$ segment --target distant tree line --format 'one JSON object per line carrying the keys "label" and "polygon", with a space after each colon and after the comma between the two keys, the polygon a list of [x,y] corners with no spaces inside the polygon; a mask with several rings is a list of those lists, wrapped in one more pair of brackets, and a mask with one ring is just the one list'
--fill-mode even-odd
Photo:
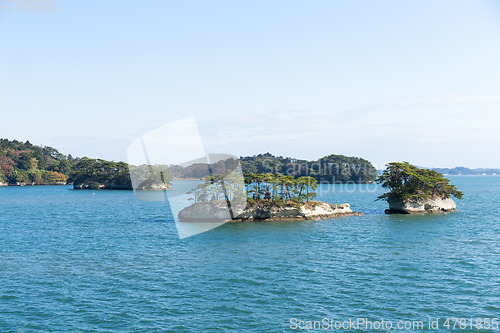
{"label": "distant tree line", "polygon": [[227,174],[231,172],[237,168],[239,161],[235,159],[229,158],[211,164],[201,163],[194,164],[186,167],[182,167],[177,165],[161,166],[168,168],[174,180],[175,179],[187,179],[204,180],[207,176],[221,174]]}
{"label": "distant tree line", "polygon": [[131,181],[129,171],[133,170],[143,180],[146,185],[157,180],[144,178],[153,173],[167,179],[167,183],[174,179],[196,179],[203,180],[208,176],[232,172],[240,164],[244,174],[269,174],[279,179],[281,175],[296,180],[302,177],[313,177],[317,182],[330,183],[344,183],[351,182],[362,183],[375,181],[377,172],[370,162],[364,159],[339,155],[328,155],[316,161],[301,160],[279,156],[274,156],[268,153],[245,157],[241,157],[239,161],[235,159],[226,159],[210,165],[203,163],[196,164],[186,167],[174,165],[164,166],[141,166],[134,166],[130,168],[127,163],[87,158],[75,158],[70,155],[63,155],[57,149],[46,146],[35,146],[28,141],[22,142],[15,140],[0,139],[0,182],[12,184],[35,184],[92,183],[92,187],[98,187],[105,182],[119,184],[130,187]]}
{"label": "distant tree line", "polygon": [[86,184],[86,188],[97,189],[106,184],[117,188],[132,189],[130,174],[134,175],[135,180],[143,187],[147,187],[160,182],[170,185],[172,178],[170,171],[159,166],[130,166],[124,162],[116,162],[99,159],[92,159],[87,157],[79,158],[74,158],[70,155],[63,155],[57,149],[46,146],[35,146],[28,141],[22,142],[15,140],[0,139],[0,182],[16,185],[29,184],[39,185],[48,184],[63,184],[67,183]]}
{"label": "distant tree line", "polygon": [[453,168],[434,168],[432,169],[440,173],[450,175],[500,175],[500,169],[482,168],[472,169],[464,167],[457,167]]}
{"label": "distant tree line", "polygon": [[117,189],[132,189],[132,179],[138,189],[150,188],[155,185],[163,184],[171,186],[172,177],[168,169],[158,166],[144,165],[138,166],[130,165],[124,162],[116,162],[99,159],[91,159],[83,156],[75,165],[67,181],[79,185],[85,184],[85,188],[94,189],[106,188]]}
{"label": "distant tree line", "polygon": [[311,177],[322,183],[345,183],[349,182],[360,183],[374,182],[377,177],[377,170],[370,162],[364,159],[356,157],[349,157],[341,155],[329,155],[321,158],[315,161],[302,160],[289,158],[285,158],[281,156],[276,157],[268,153],[249,157],[240,157],[243,173],[249,173],[281,175],[291,176],[296,179],[303,176]]}
{"label": "distant tree line", "polygon": [[[248,174],[252,173],[257,174],[267,174],[291,176],[296,179],[303,176],[311,177],[322,183],[346,183],[350,182],[359,183],[367,183],[374,182],[377,177],[377,170],[370,162],[364,159],[355,157],[348,157],[341,155],[328,155],[316,161],[300,160],[287,157],[277,156],[267,153],[253,156],[241,157],[239,160],[243,173]],[[237,166],[238,160],[228,159],[211,165],[212,170],[209,170],[209,165],[205,163],[194,164],[188,167],[174,166],[168,166],[174,179],[194,179],[203,180],[206,175],[224,173],[224,170],[233,170]]]}
{"label": "distant tree line", "polygon": [[106,182],[112,182],[118,184],[123,184],[123,186],[131,188],[131,184],[128,164],[124,162],[115,162],[98,159],[92,159],[84,156],[75,163],[68,179],[68,183],[83,184],[87,184],[89,189],[98,189],[100,185]]}

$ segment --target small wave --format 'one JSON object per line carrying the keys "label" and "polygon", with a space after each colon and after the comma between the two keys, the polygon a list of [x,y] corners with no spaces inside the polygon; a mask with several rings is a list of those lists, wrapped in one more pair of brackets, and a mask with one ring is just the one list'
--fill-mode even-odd
{"label": "small wave", "polygon": [[141,219],[141,222],[152,223],[175,223],[175,220],[173,219],[163,218],[165,219],[157,218],[155,219]]}
{"label": "small wave", "polygon": [[385,215],[385,211],[384,210],[376,209],[360,209],[359,211],[365,215]]}

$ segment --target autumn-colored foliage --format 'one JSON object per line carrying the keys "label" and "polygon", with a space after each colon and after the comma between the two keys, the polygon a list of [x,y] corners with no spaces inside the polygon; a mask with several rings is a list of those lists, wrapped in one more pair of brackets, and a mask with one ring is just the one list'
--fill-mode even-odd
{"label": "autumn-colored foliage", "polygon": [[66,182],[68,178],[69,177],[61,173],[53,171],[52,171],[50,172],[49,173],[49,177],[50,181],[55,183],[55,182],[59,183]]}

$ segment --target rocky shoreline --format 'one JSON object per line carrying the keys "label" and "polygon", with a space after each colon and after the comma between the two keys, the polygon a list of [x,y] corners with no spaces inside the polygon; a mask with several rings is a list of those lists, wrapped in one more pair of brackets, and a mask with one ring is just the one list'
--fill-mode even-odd
{"label": "rocky shoreline", "polygon": [[95,190],[102,190],[106,189],[111,190],[132,190],[132,186],[129,184],[117,184],[113,182],[96,183],[92,182],[85,182],[81,184],[73,184],[73,189],[78,190],[84,190],[88,189]]}
{"label": "rocky shoreline", "polygon": [[389,209],[384,210],[386,214],[418,214],[439,213],[456,212],[456,205],[453,199],[441,197],[436,198],[419,200],[415,201],[410,201],[412,200],[402,202],[398,200],[390,198],[388,201],[389,205]]}
{"label": "rocky shoreline", "polygon": [[358,213],[351,210],[350,205],[346,203],[337,205],[318,201],[314,201],[301,205],[300,209],[294,206],[287,206],[283,207],[279,206],[272,206],[252,207],[246,209],[232,220],[231,222],[262,221],[275,221],[298,220],[311,220],[326,219],[344,216],[354,216],[363,215],[362,213]]}
{"label": "rocky shoreline", "polygon": [[[132,184],[128,183],[125,184],[108,181],[103,182],[105,183],[100,183],[88,181],[81,184],[73,184],[73,188],[79,190],[83,189],[83,190],[87,189],[98,190],[133,190]],[[164,184],[153,184],[148,186],[143,186],[140,188],[135,189],[137,190],[170,190],[172,185]]]}
{"label": "rocky shoreline", "polygon": [[39,183],[22,183],[18,182],[14,184],[12,183],[6,183],[0,182],[0,186],[44,186],[63,185],[69,185],[65,182],[56,182],[37,184]]}

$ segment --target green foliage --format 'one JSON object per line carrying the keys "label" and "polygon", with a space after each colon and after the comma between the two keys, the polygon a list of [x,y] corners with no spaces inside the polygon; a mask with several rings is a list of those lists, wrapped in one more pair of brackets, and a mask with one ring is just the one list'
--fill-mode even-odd
{"label": "green foliage", "polygon": [[97,190],[99,189],[101,184],[98,182],[93,181],[89,182],[88,186],[89,186],[88,188],[90,189]]}
{"label": "green foliage", "polygon": [[[57,149],[46,146],[42,147],[36,146],[27,141],[25,143],[14,140],[0,139],[0,179],[12,184],[20,183],[31,184],[50,184],[66,182],[80,184],[87,182],[91,188],[96,189],[104,182],[112,182],[120,186],[132,188],[128,164],[123,162],[115,162],[98,159],[82,158],[74,158],[70,155],[63,155]],[[156,182],[163,182],[170,185],[172,178],[171,174],[165,167],[157,166],[130,166],[130,171],[137,172],[142,175],[137,178],[146,185]]]}
{"label": "green foliage", "polygon": [[267,174],[292,176],[297,179],[304,176],[314,178],[316,181],[326,183],[345,183],[349,182],[362,183],[371,182],[376,181],[377,171],[370,162],[364,159],[355,157],[349,157],[341,155],[328,155],[316,161],[299,160],[290,158],[285,158],[281,156],[277,157],[267,153],[249,157],[240,157],[243,172],[249,174]]}
{"label": "green foliage", "polygon": [[28,170],[32,169],[31,154],[28,152],[22,152],[19,157],[18,160],[18,168],[24,170]]}
{"label": "green foliage", "polygon": [[70,155],[66,156],[60,153],[55,149],[51,147],[46,147],[36,146],[27,141],[25,143],[14,140],[0,139],[0,178],[9,183],[44,184],[59,183],[64,182],[71,170],[75,161]]}
{"label": "green foliage", "polygon": [[11,183],[30,183],[30,179],[28,174],[26,171],[18,169],[15,169],[8,178],[8,182]]}
{"label": "green foliage", "polygon": [[308,202],[316,197],[315,191],[317,187],[317,182],[315,178],[306,176],[295,179],[293,176],[275,175],[269,173],[267,174],[251,174],[245,174],[246,193],[252,195],[247,199],[250,201],[269,201],[279,203],[290,201],[299,203],[304,201]]}
{"label": "green foliage", "polygon": [[[60,183],[64,177],[69,176],[68,182],[82,183],[86,181],[95,181],[101,183],[105,181],[114,182],[118,184],[130,184],[130,177],[127,164],[123,162],[114,162],[85,158],[74,158],[70,155],[63,155],[57,149],[46,146],[35,146],[28,141],[22,142],[14,140],[0,139],[0,178],[10,183]],[[267,153],[254,156],[241,158],[241,166],[244,173],[253,174],[271,174],[274,180],[267,178],[258,182],[263,184],[263,191],[267,194],[267,198],[276,197],[276,193],[281,193],[287,200],[298,195],[305,200],[310,200],[314,193],[309,191],[309,187],[294,181],[304,177],[327,183],[364,182],[370,182],[376,180],[376,170],[367,160],[339,155],[328,155],[316,161],[297,160],[290,158],[277,157]],[[204,163],[195,164],[188,167],[174,166],[131,166],[130,170],[142,174],[141,178],[144,184],[163,181],[154,177],[162,176],[167,184],[173,179],[203,179],[210,174],[230,174],[238,165],[240,161],[232,159],[220,161],[209,166]],[[56,177],[48,172],[58,173]],[[256,195],[261,196],[260,192]]]}
{"label": "green foliage", "polygon": [[[341,155],[328,155],[316,161],[299,160],[280,156],[274,156],[269,153],[254,156],[240,157],[240,160],[229,159],[221,161],[211,165],[212,173],[223,174],[235,169],[239,161],[244,174],[272,174],[276,176],[281,175],[291,176],[296,179],[304,176],[316,179],[316,181],[326,183],[344,183],[351,182],[360,183],[375,182],[377,175],[377,171],[370,162],[364,159],[355,157],[348,157]],[[175,179],[204,179],[205,176],[211,173],[209,167],[206,163],[198,163],[185,168],[172,165],[168,167]]]}
{"label": "green foliage", "polygon": [[129,165],[124,162],[116,162],[99,159],[93,159],[86,157],[82,157],[75,165],[68,181],[77,184],[88,184],[89,188],[98,189],[104,182],[113,183],[124,188],[132,188],[131,175],[133,176],[134,181],[139,188],[148,187],[154,184],[165,184],[170,185],[172,180],[172,176],[167,168],[159,166],[144,165],[138,166]]}
{"label": "green foliage", "polygon": [[131,183],[128,164],[123,162],[115,162],[98,159],[92,159],[87,157],[83,157],[75,164],[68,180],[70,182],[77,184],[81,184],[85,183],[89,184],[90,188],[99,187],[95,184],[101,184],[107,181],[109,182],[113,182],[122,186],[131,188]]}
{"label": "green foliage", "polygon": [[451,195],[462,200],[463,193],[457,189],[454,185],[450,185],[448,179],[444,178],[442,174],[434,170],[418,168],[406,162],[395,162],[387,164],[387,167],[377,180],[383,187],[389,189],[389,192],[379,196],[377,200],[386,200],[395,199],[401,201],[416,201],[422,199],[427,199],[439,197],[449,198]]}

